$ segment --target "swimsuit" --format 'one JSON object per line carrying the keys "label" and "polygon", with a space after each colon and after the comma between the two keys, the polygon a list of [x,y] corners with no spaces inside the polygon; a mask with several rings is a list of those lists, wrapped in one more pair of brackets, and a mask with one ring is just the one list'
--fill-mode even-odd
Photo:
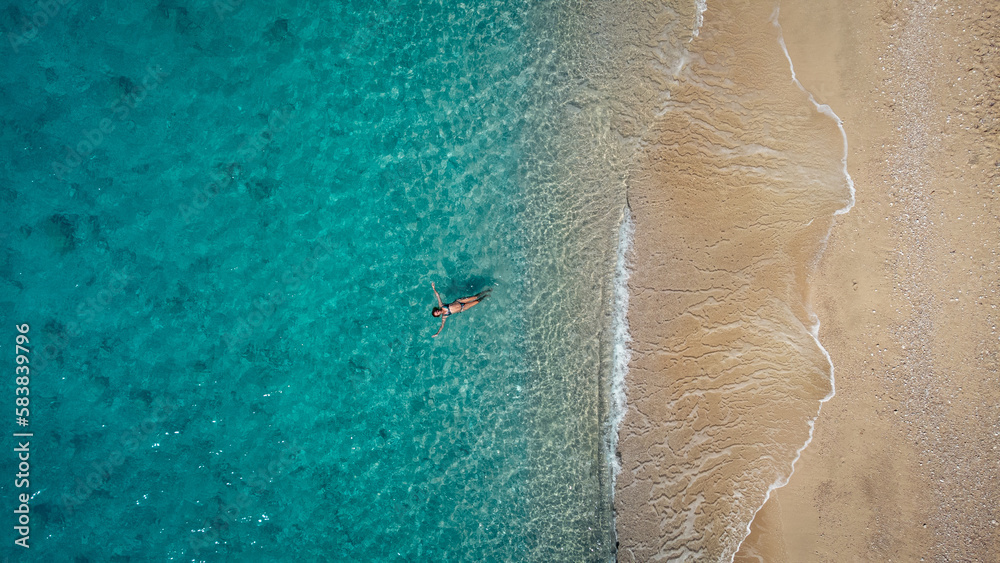
{"label": "swimsuit", "polygon": [[464,311],[466,304],[462,303],[455,302],[445,306],[441,308],[442,314],[441,312],[441,317],[445,317],[453,314],[450,308],[453,304],[460,304],[460,309],[455,313]]}

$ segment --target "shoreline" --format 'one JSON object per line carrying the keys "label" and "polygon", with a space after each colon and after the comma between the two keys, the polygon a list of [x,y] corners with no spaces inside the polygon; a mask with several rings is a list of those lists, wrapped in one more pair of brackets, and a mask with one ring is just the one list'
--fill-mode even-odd
{"label": "shoreline", "polygon": [[[816,424],[822,415],[824,405],[836,397],[836,367],[827,349],[823,346],[819,335],[822,324],[818,314],[809,303],[809,313],[813,323],[809,328],[810,334],[828,361],[831,390],[827,396],[820,400],[816,416],[808,421],[809,431],[808,437],[796,454],[791,463],[791,472],[784,481],[769,488],[764,500],[746,527],[746,535],[740,543],[733,557],[734,561],[741,556],[744,543],[751,537],[757,517],[768,503],[774,492],[786,486],[794,477],[796,466],[800,461],[803,453],[811,444],[815,436]],[[850,152],[849,143],[843,120],[829,105],[817,102],[814,95],[797,79],[794,63],[788,50],[781,25],[780,6],[776,7],[772,22],[778,30],[778,40],[788,64],[792,80],[802,92],[807,94],[810,102],[814,105],[817,111],[826,115],[835,121],[843,139],[843,173],[850,190],[850,201],[842,208],[834,211],[833,216],[845,215],[853,209],[856,203],[856,187],[848,167],[848,159]],[[815,277],[832,234],[837,225],[835,220],[830,226],[820,250],[809,272],[810,294],[814,291],[816,283]]]}
{"label": "shoreline", "polygon": [[850,208],[854,190],[844,172],[844,138],[839,119],[793,79],[772,7],[749,2],[708,8],[698,34],[690,39],[672,75],[662,73],[669,63],[659,58],[652,64],[668,94],[643,133],[636,171],[629,185],[636,227],[634,270],[630,285],[629,323],[634,343],[628,377],[628,410],[620,430],[621,472],[617,481],[615,502],[621,562],[661,559],[730,561],[749,531],[747,527],[771,493],[786,483],[810,439],[820,406],[832,396],[831,360],[816,338],[816,319],[809,307],[810,279],[837,212]]}
{"label": "shoreline", "polygon": [[[697,388],[680,388],[693,378],[681,369],[691,354],[714,354],[715,345],[741,342],[716,338],[724,323],[694,338],[677,335],[692,328],[674,320],[688,314],[689,294],[718,286],[685,281],[714,266],[696,260],[718,256],[720,246],[705,234],[720,218],[662,192],[689,165],[679,141],[656,142],[663,126],[655,120],[641,135],[644,144],[662,152],[639,166],[629,186],[641,186],[630,197],[636,232],[628,318],[633,342],[628,378],[628,413],[619,430],[622,471],[614,490],[620,561],[642,561],[659,557],[754,561],[920,560],[971,557],[985,560],[1000,548],[1000,493],[993,483],[1000,458],[995,422],[1000,419],[998,291],[1000,212],[1000,125],[993,104],[999,101],[998,9],[982,3],[958,11],[948,6],[789,1],[781,2],[780,41],[792,73],[820,113],[826,108],[837,119],[844,146],[843,170],[858,188],[851,213],[833,213],[821,253],[800,296],[817,322],[809,332],[836,371],[836,393],[821,402],[784,485],[771,486],[750,520],[738,553],[696,551],[714,525],[726,525],[704,508],[747,493],[737,473],[733,488],[694,494],[690,483],[720,478],[693,472],[683,453],[695,447],[705,464],[721,454],[697,438],[706,421],[734,409],[733,397],[713,403],[718,377],[702,377]],[[682,65],[673,74],[660,72],[671,100],[655,118],[684,110],[685,98],[677,93]],[[701,45],[693,60],[726,67],[724,51]],[[727,6],[708,6],[701,35],[712,34]],[[703,155],[725,136],[706,134]],[[692,100],[726,112],[708,96]],[[809,256],[807,251],[791,245],[793,256]],[[742,456],[767,455],[748,447]],[[699,243],[712,250],[696,258]],[[651,224],[661,238],[649,242]],[[712,175],[691,173],[707,184]],[[693,393],[704,399],[684,402]]]}
{"label": "shoreline", "polygon": [[632,353],[629,344],[631,340],[627,316],[629,303],[628,282],[631,272],[631,262],[630,257],[634,242],[634,222],[630,206],[626,203],[622,210],[622,214],[613,284],[614,299],[612,313],[612,362],[609,389],[609,425],[606,440],[606,455],[611,477],[610,489],[612,506],[617,476],[621,469],[618,457],[619,430],[627,409],[626,380]]}
{"label": "shoreline", "polygon": [[996,38],[997,9],[975,4],[960,13],[919,4],[905,7],[794,1],[782,3],[782,16],[790,21],[787,45],[804,85],[844,116],[850,141],[849,168],[858,185],[858,206],[837,219],[815,283],[815,309],[823,322],[819,336],[830,352],[838,373],[838,393],[817,420],[815,439],[805,451],[788,485],[775,491],[759,513],[735,561],[955,560],[987,560],[998,546],[995,469],[999,461],[989,422],[997,420],[996,344],[996,292],[989,285],[997,270],[996,166],[976,166],[999,161],[1000,151],[981,125],[995,122],[989,103],[996,98],[996,62],[985,57]]}

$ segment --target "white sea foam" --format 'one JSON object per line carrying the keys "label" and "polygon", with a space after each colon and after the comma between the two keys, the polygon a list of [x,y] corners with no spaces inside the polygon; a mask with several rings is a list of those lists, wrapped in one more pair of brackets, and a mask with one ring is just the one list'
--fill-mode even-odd
{"label": "white sea foam", "polygon": [[696,0],[696,17],[692,35],[696,38],[699,34],[700,30],[704,20],[704,13],[707,9],[707,0]]}
{"label": "white sea foam", "polygon": [[[829,364],[830,392],[820,401],[816,416],[808,421],[809,431],[808,438],[801,447],[797,449],[796,454],[791,463],[791,470],[786,477],[780,478],[770,485],[765,495],[764,501],[745,528],[748,537],[751,531],[752,524],[760,510],[766,503],[774,490],[786,485],[794,473],[795,465],[800,458],[802,453],[812,441],[815,428],[815,423],[821,412],[823,404],[835,397],[835,383],[834,366],[830,355],[820,342],[818,337],[820,325],[818,318],[814,313],[810,311],[810,319],[813,323],[807,330]],[[847,168],[848,143],[842,120],[832,110],[828,105],[818,103],[811,92],[805,89],[796,76],[793,64],[785,43],[778,18],[780,6],[775,8],[771,21],[778,30],[778,39],[790,68],[792,80],[802,92],[808,95],[810,101],[820,113],[828,116],[836,122],[843,139],[843,154],[842,158],[843,172],[850,190],[850,199],[844,207],[835,211],[834,216],[846,213],[853,208],[855,201],[855,186]],[[829,230],[821,247],[820,254],[825,250],[826,242],[830,235]],[[735,558],[735,552],[730,562]],[[736,552],[740,551],[738,546]]]}
{"label": "white sea foam", "polygon": [[610,423],[607,453],[612,469],[612,491],[614,491],[615,479],[621,468],[617,458],[618,430],[627,410],[626,395],[626,377],[631,356],[629,345],[631,340],[627,316],[629,299],[628,288],[628,281],[630,274],[629,256],[632,248],[634,232],[634,227],[630,209],[625,207],[619,233],[619,239],[614,284],[614,302],[612,324],[613,335],[612,366],[609,419]]}
{"label": "white sea foam", "polygon": [[820,113],[828,116],[836,122],[843,139],[843,154],[842,158],[843,172],[850,191],[850,199],[846,206],[834,212],[835,216],[846,213],[855,205],[855,187],[847,167],[848,145],[846,133],[841,118],[826,104],[819,104],[812,93],[805,89],[796,76],[793,64],[786,46],[780,24],[778,20],[780,5],[775,8],[771,19],[772,23],[778,30],[778,40],[790,67],[792,81],[796,84],[799,89],[807,95],[810,101]]}

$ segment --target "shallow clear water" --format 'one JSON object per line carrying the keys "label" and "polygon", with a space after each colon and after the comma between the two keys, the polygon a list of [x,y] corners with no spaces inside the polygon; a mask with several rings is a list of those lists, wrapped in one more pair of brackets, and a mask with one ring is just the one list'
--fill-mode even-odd
{"label": "shallow clear water", "polygon": [[[65,6],[5,54],[2,195],[5,212],[2,306],[8,323],[30,323],[32,344],[32,560],[147,560],[584,561],[614,557],[606,435],[612,283],[624,195],[619,149],[598,94],[586,88],[588,36],[576,12],[545,2],[279,2],[266,5],[224,1],[196,6],[126,2]],[[447,301],[493,287],[487,302],[452,319],[434,340],[432,280]],[[7,9],[0,21],[9,38],[37,8],[25,2]],[[0,484],[3,499],[24,491]]]}

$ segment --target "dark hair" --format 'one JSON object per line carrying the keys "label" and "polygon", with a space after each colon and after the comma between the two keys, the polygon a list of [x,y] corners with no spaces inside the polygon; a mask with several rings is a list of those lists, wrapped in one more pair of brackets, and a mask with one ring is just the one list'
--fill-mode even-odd
{"label": "dark hair", "polygon": [[443,312],[443,309],[439,307],[433,307],[431,312],[432,316],[436,317],[440,316],[440,313]]}

